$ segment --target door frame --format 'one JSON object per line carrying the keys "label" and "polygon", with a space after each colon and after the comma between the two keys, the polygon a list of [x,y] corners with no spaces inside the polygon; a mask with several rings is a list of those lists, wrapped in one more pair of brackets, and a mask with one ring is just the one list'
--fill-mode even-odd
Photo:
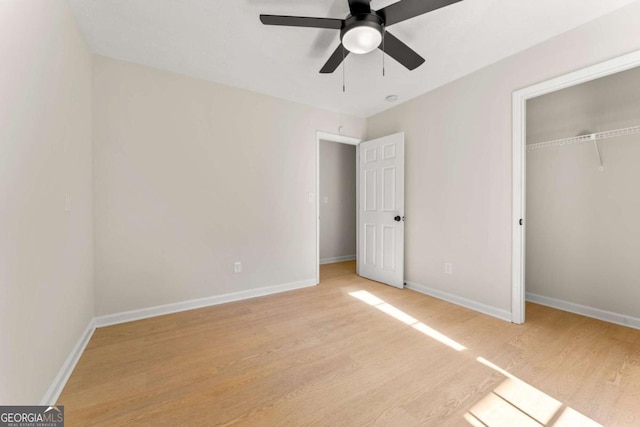
{"label": "door frame", "polygon": [[[526,102],[530,99],[603,77],[622,72],[640,66],[640,50],[539,83],[513,92],[512,101],[512,192],[513,196],[512,203],[512,323],[523,324],[525,320],[525,301],[526,297],[525,282],[525,262],[526,200]],[[523,225],[518,224],[522,218]]]}
{"label": "door frame", "polygon": [[[315,199],[316,207],[316,283],[320,284],[320,192],[319,188],[320,184],[320,141],[326,141],[340,143],[355,146],[356,152],[356,212],[358,212],[359,204],[359,145],[362,139],[343,135],[329,133],[320,131],[316,131],[316,195]],[[358,215],[356,215],[356,260],[358,255],[358,246],[359,220]]]}

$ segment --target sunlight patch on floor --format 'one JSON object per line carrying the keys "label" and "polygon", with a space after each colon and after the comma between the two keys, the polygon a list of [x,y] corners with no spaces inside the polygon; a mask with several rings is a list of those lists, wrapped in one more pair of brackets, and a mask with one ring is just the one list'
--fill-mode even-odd
{"label": "sunlight patch on floor", "polygon": [[558,419],[553,425],[555,427],[572,427],[576,426],[585,427],[603,427],[602,425],[596,422],[582,414],[576,411],[569,407],[567,407]]}
{"label": "sunlight patch on floor", "polygon": [[445,335],[419,321],[401,310],[386,302],[366,291],[362,290],[349,293],[350,295],[370,305],[401,322],[424,334],[457,351],[467,350],[464,346],[451,339]]}
{"label": "sunlight patch on floor", "polygon": [[516,406],[493,393],[489,393],[469,411],[469,414],[479,420],[483,425],[493,427],[540,427],[544,424],[539,423],[522,411]]}
{"label": "sunlight patch on floor", "polygon": [[480,401],[470,409],[464,417],[467,422],[473,426],[499,427],[518,426],[529,426],[538,427],[542,426],[565,427],[592,427],[603,426],[567,406],[561,414],[562,403],[518,378],[482,357],[477,357],[477,361],[503,375],[507,378],[502,382]]}
{"label": "sunlight patch on floor", "polygon": [[[482,357],[477,357],[475,360],[506,377],[502,382],[478,402],[464,415],[464,419],[473,427],[539,427],[543,426],[554,427],[603,427],[598,423],[518,378],[505,370]],[[403,311],[372,294],[363,290],[348,293],[353,297],[371,306],[422,333],[457,351],[467,350],[467,348],[434,329],[426,325]]]}

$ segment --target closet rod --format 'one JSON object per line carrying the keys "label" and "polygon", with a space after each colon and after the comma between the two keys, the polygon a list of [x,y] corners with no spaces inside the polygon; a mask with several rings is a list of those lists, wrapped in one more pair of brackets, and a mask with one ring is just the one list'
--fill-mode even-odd
{"label": "closet rod", "polygon": [[592,142],[599,140],[628,135],[636,134],[640,133],[640,125],[631,127],[607,131],[573,137],[538,143],[527,145],[527,152],[539,149],[561,146],[572,144]]}

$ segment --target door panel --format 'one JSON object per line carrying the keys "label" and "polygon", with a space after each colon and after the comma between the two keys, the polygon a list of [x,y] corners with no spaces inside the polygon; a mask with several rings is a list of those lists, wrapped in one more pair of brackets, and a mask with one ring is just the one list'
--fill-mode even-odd
{"label": "door panel", "polygon": [[395,180],[397,172],[396,167],[386,167],[382,169],[383,180],[382,181],[383,189],[382,193],[383,199],[383,211],[388,212],[396,211],[395,195],[396,191],[396,185]]}
{"label": "door panel", "polygon": [[373,212],[377,211],[376,202],[376,184],[377,172],[374,168],[374,170],[366,170],[365,175],[364,181],[365,187],[364,193],[365,197],[364,205],[366,211]]}
{"label": "door panel", "polygon": [[360,229],[358,258],[359,274],[364,277],[400,288],[404,286],[404,133],[398,133],[393,135],[361,143],[359,160],[360,176],[360,193],[359,224]]}

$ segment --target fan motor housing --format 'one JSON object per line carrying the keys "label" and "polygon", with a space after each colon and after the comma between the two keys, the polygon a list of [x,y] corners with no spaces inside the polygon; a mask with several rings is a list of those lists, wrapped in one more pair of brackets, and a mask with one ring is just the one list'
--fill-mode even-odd
{"label": "fan motor housing", "polygon": [[375,13],[365,14],[351,15],[346,19],[343,27],[340,33],[340,40],[342,40],[345,34],[352,29],[358,27],[362,26],[366,26],[371,27],[375,29],[381,34],[383,33],[384,23],[383,19]]}

